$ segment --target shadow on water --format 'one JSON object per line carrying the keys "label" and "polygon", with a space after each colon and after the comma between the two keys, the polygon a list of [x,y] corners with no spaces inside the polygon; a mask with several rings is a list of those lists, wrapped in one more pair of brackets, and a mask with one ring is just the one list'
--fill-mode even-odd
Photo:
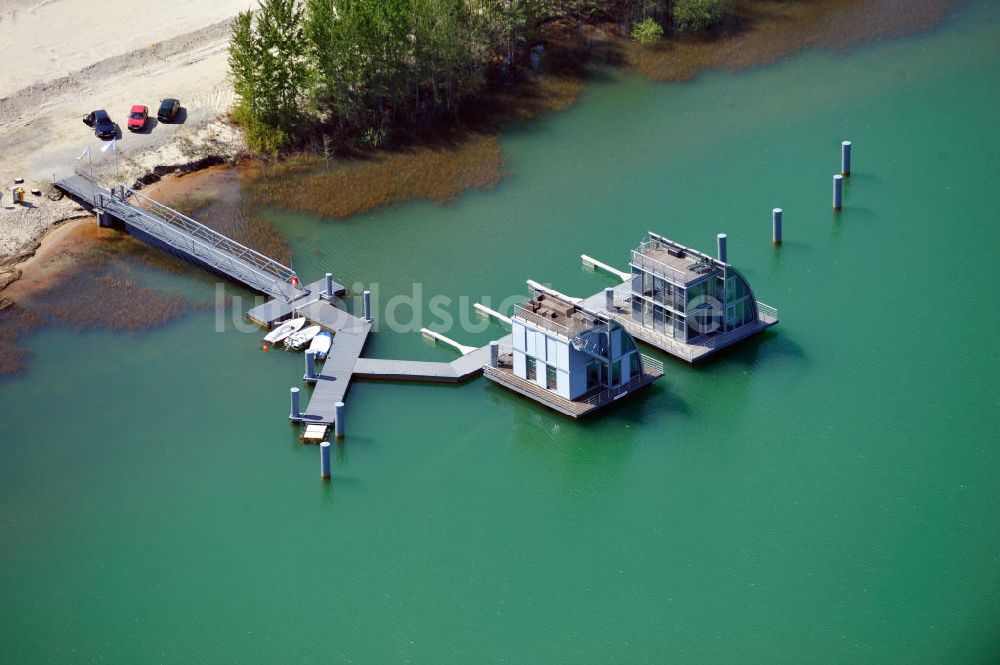
{"label": "shadow on water", "polygon": [[[641,444],[649,427],[662,426],[664,418],[674,414],[686,415],[689,411],[688,405],[662,379],[649,387],[580,420],[575,420],[497,385],[488,385],[486,392],[494,407],[511,415],[510,440],[516,448],[566,478],[578,478],[585,475],[589,483],[598,485],[613,482],[627,472],[635,445]],[[599,473],[592,473],[595,467],[601,468]]]}
{"label": "shadow on water", "polygon": [[698,364],[700,370],[715,370],[726,364],[757,369],[764,367],[770,362],[789,359],[803,364],[807,357],[802,347],[785,333],[771,328],[741,341],[710,356]]}
{"label": "shadow on water", "polygon": [[881,183],[885,181],[884,177],[873,173],[857,172],[852,171],[851,175],[845,179],[845,186],[849,186],[852,181],[872,184],[873,183]]}

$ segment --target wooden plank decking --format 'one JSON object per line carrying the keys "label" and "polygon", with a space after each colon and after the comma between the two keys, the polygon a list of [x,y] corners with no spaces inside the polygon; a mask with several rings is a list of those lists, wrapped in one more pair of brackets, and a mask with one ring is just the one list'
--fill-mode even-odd
{"label": "wooden plank decking", "polygon": [[547,407],[574,418],[580,418],[605,407],[647,386],[664,375],[661,369],[648,369],[617,389],[593,391],[574,400],[570,400],[540,386],[536,383],[514,375],[511,367],[502,365],[498,367],[486,367],[484,373],[485,377],[503,386],[538,402]]}

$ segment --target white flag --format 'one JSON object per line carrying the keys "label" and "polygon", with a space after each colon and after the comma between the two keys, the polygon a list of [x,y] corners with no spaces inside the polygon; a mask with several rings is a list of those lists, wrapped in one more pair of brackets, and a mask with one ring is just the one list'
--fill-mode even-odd
{"label": "white flag", "polygon": [[112,139],[112,141],[100,148],[102,152],[114,151],[116,148],[116,139]]}
{"label": "white flag", "polygon": [[88,147],[84,149],[84,151],[75,159],[80,160],[81,160],[87,157],[89,157],[90,153],[89,147]]}

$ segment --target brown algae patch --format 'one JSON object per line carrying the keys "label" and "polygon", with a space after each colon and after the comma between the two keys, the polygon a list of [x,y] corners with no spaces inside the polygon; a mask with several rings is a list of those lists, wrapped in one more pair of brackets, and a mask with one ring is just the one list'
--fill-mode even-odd
{"label": "brown algae patch", "polygon": [[541,114],[566,109],[577,100],[595,63],[619,63],[610,40],[581,40],[574,25],[562,22],[543,25],[546,54],[544,71],[505,83],[497,81],[475,99],[467,100],[453,122],[424,127],[400,128],[391,147],[374,152],[340,146],[339,155],[329,161],[314,153],[297,154],[275,163],[249,162],[237,167],[243,177],[243,192],[257,205],[294,210],[333,219],[343,218],[377,208],[422,198],[445,204],[467,190],[493,188],[505,174],[505,162],[498,135],[505,124],[532,119]]}
{"label": "brown algae patch", "polygon": [[326,168],[322,157],[304,155],[273,165],[263,165],[246,180],[246,191],[255,203],[314,214],[328,218],[342,218],[371,209],[415,199],[425,198],[444,203],[468,189],[493,187],[502,178],[503,156],[496,136],[474,135],[452,147],[419,146],[391,153],[374,154],[369,159],[355,159]]}
{"label": "brown algae patch", "polygon": [[258,252],[286,264],[291,261],[291,251],[286,240],[271,226],[251,213],[244,201],[241,186],[242,175],[239,168],[228,165],[220,165],[182,176],[168,176],[143,190],[143,194],[173,208],[216,231]]}
{"label": "brown algae patch", "polygon": [[164,253],[143,246],[136,240],[99,227],[90,219],[63,232],[56,242],[42,243],[46,253],[23,267],[24,275],[2,293],[16,304],[0,312],[0,375],[19,373],[26,367],[30,352],[20,344],[25,335],[43,325],[56,324],[75,330],[99,329],[121,331],[141,331],[161,325],[180,316],[191,307],[191,303],[178,296],[168,295],[140,284],[128,275],[138,263],[147,264],[151,261],[161,269],[180,270],[179,260],[159,255]]}
{"label": "brown algae patch", "polygon": [[656,47],[650,48],[620,39],[627,62],[643,76],[656,81],[687,81],[703,69],[725,69],[736,71],[771,63],[807,47],[839,51],[885,39],[914,34],[934,28],[961,0],[763,0],[737,0],[733,20],[706,36],[676,36],[665,39]]}

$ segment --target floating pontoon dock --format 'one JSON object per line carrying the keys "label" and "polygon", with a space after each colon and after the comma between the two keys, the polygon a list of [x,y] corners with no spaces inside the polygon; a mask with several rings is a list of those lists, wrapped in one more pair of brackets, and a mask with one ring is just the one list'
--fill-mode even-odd
{"label": "floating pontoon dock", "polygon": [[326,360],[314,379],[314,388],[307,407],[297,419],[305,423],[331,425],[335,423],[337,402],[343,402],[372,324],[356,318],[357,323],[354,327],[337,329]]}
{"label": "floating pontoon dock", "polygon": [[[246,315],[251,321],[265,328],[271,328],[276,324],[291,317],[294,312],[307,310],[313,315],[306,317],[327,330],[334,331],[340,322],[339,313],[343,311],[331,306],[332,312],[316,303],[327,303],[328,299],[325,292],[325,280],[320,280],[307,285],[300,294],[290,301],[276,298],[249,310]],[[347,292],[344,286],[334,282],[332,285],[334,297],[341,297]],[[303,317],[307,315],[300,313]]]}
{"label": "floating pontoon dock", "polygon": [[[354,374],[360,378],[398,380],[411,380],[437,382],[460,382],[481,374],[490,359],[490,345],[486,344],[448,363],[419,361],[392,360],[361,358],[355,365]],[[511,337],[508,335],[496,341],[502,346],[510,347]]]}
{"label": "floating pontoon dock", "polygon": [[[55,183],[63,192],[92,208],[103,226],[117,218],[131,234],[269,296],[271,300],[248,311],[248,318],[266,329],[298,315],[334,334],[327,359],[317,371],[308,353],[305,382],[313,386],[306,410],[298,412],[298,389],[293,387],[291,420],[307,424],[310,440],[323,439],[329,426],[336,424],[339,436],[343,436],[343,423],[336,422],[352,378],[446,382],[459,382],[483,373],[492,380],[574,418],[585,415],[651,383],[663,374],[662,363],[632,350],[635,369],[615,382],[611,347],[599,354],[587,330],[566,338],[553,333],[550,342],[562,341],[577,354],[610,362],[612,382],[601,378],[591,390],[589,374],[585,392],[575,388],[570,400],[557,374],[555,387],[525,373],[525,347],[509,334],[480,348],[469,347],[425,328],[424,335],[450,344],[463,355],[450,362],[437,362],[360,358],[372,326],[369,293],[364,294],[364,319],[339,309],[337,299],[347,293],[344,286],[332,281],[332,275],[303,286],[291,269],[122,184],[108,189],[80,169],[76,174]],[[624,282],[584,299],[572,298],[529,280],[538,301],[561,300],[566,321],[576,315],[605,331],[609,346],[616,326],[636,338],[692,363],[734,342],[777,323],[777,310],[752,300],[758,319],[717,335],[704,335],[684,343],[642,321],[633,320],[633,299],[644,303],[651,295],[634,291],[634,273],[665,269],[668,281],[674,273],[700,273],[679,283],[685,286],[704,282],[706,269],[726,282],[731,273],[742,279],[725,261],[724,238],[721,234],[719,260],[650,233],[650,240],[633,253],[632,274],[582,254],[583,264],[610,273]],[[543,321],[536,334],[546,334],[558,322],[522,312],[515,331],[523,336],[529,323]],[[647,243],[653,248],[649,253],[668,251],[673,257],[696,262],[673,267],[644,254]],[[512,326],[511,318],[477,303],[476,311]],[[559,362],[536,350],[530,359],[553,371]],[[560,306],[548,307],[557,315]],[[665,307],[679,301],[663,301]]]}

